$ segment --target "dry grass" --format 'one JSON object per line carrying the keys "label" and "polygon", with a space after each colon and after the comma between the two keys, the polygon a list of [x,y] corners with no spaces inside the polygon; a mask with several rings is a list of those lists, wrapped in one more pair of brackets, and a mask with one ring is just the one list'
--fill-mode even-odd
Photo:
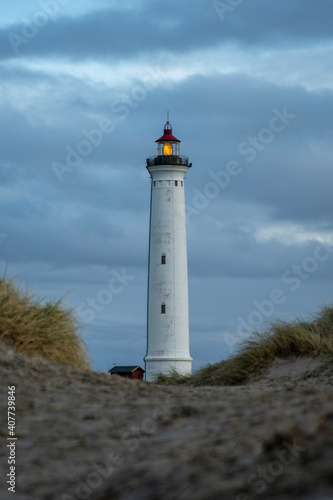
{"label": "dry grass", "polygon": [[72,311],[65,308],[62,301],[44,303],[36,298],[31,292],[21,290],[13,281],[6,278],[0,278],[0,340],[11,344],[18,350],[27,354],[37,356],[53,362],[58,362],[82,369],[89,369],[89,359],[85,345],[79,334],[77,321]]}
{"label": "dry grass", "polygon": [[262,333],[256,332],[247,340],[242,343],[236,354],[227,360],[213,365],[209,365],[198,371],[191,376],[184,377],[175,372],[168,376],[159,375],[155,382],[162,385],[178,385],[182,384],[193,385],[232,385],[242,383],[250,377],[258,374],[265,368],[270,367],[276,357],[283,358],[294,356],[310,356],[327,355],[332,362],[333,358],[333,306],[323,308],[318,314],[313,317],[311,322],[306,322],[300,319],[291,324],[280,322],[273,323],[268,331]]}

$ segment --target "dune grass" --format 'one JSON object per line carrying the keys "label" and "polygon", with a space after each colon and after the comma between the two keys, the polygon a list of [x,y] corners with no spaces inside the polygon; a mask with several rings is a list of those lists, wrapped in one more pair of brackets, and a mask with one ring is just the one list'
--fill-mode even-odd
{"label": "dune grass", "polygon": [[250,338],[240,344],[239,348],[231,358],[203,368],[190,376],[182,376],[174,371],[168,375],[159,375],[155,382],[162,385],[178,385],[182,384],[193,385],[233,385],[242,383],[250,377],[257,375],[265,368],[270,367],[276,357],[283,358],[305,356],[313,356],[326,355],[333,361],[333,307],[326,306],[308,322],[299,319],[292,323],[274,322],[266,332],[254,332]]}
{"label": "dune grass", "polygon": [[43,358],[53,362],[58,362],[81,369],[89,369],[89,359],[86,347],[78,332],[78,323],[72,310],[66,309],[62,301],[48,302],[39,299],[31,292],[21,290],[14,281],[6,278],[0,278],[0,340],[9,344],[21,352]]}

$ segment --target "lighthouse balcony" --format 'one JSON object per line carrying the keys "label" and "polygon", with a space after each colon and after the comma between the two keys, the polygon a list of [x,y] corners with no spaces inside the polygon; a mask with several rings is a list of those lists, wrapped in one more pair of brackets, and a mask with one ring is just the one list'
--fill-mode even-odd
{"label": "lighthouse balcony", "polygon": [[189,158],[185,156],[171,155],[159,155],[157,156],[152,156],[148,158],[147,159],[147,167],[159,165],[181,165],[185,166],[190,167],[193,165],[189,162]]}

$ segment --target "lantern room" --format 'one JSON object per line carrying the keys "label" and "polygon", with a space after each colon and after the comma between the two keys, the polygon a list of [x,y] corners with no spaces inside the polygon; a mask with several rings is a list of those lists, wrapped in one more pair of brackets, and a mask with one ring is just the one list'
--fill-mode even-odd
{"label": "lantern room", "polygon": [[159,139],[155,141],[157,144],[157,156],[180,156],[180,142],[177,138],[173,136],[172,131],[172,127],[168,119],[164,127],[164,134]]}
{"label": "lantern room", "polygon": [[180,140],[175,137],[172,132],[172,127],[168,118],[164,128],[164,133],[159,139],[155,141],[157,144],[157,156],[152,156],[147,159],[147,167],[148,169],[153,166],[168,165],[181,165],[191,167],[188,157],[184,156],[180,156]]}

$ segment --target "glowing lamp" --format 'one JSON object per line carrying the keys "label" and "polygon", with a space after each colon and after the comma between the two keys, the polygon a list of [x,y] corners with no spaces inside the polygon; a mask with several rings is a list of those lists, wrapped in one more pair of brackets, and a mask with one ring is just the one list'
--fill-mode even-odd
{"label": "glowing lamp", "polygon": [[170,142],[165,142],[163,146],[163,155],[172,155],[173,151],[173,150],[172,146]]}

